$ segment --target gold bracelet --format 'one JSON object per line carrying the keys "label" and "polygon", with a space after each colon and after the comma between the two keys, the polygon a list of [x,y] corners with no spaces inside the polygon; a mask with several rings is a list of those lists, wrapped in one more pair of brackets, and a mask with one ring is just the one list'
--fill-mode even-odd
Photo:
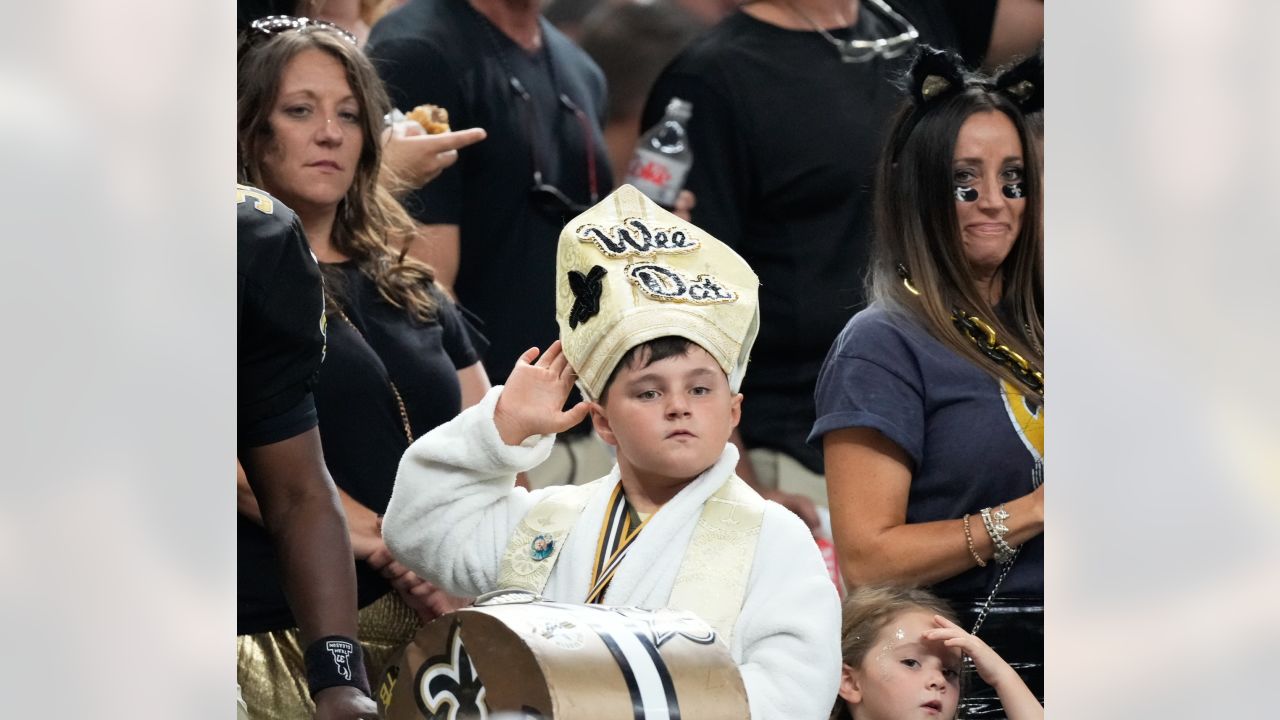
{"label": "gold bracelet", "polygon": [[963,515],[963,526],[967,544],[969,551],[977,563],[978,567],[985,567],[987,563],[980,556],[976,551],[973,542],[970,527],[970,514]]}

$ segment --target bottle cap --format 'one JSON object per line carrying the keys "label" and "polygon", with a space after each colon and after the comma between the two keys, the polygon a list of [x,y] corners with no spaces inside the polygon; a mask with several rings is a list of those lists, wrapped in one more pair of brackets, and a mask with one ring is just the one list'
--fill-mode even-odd
{"label": "bottle cap", "polygon": [[674,116],[678,119],[683,120],[687,120],[691,117],[692,103],[674,96],[669,102],[665,112],[669,116]]}

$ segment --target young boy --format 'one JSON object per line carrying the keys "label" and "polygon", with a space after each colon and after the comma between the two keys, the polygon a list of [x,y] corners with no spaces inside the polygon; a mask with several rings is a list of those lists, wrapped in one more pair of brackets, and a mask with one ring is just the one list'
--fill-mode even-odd
{"label": "young boy", "polygon": [[[630,186],[624,186],[566,226],[560,238],[557,261],[557,314],[562,338],[541,354],[533,347],[521,357],[505,385],[493,388],[482,402],[417,441],[405,454],[384,522],[384,536],[394,555],[416,572],[452,592],[470,595],[515,586],[557,601],[692,610],[715,628],[741,670],[753,718],[825,719],[838,686],[840,609],[837,595],[807,526],[788,510],[760,498],[733,473],[739,454],[728,440],[742,409],[739,388],[758,326],[757,279],[743,259],[710,236],[658,207]],[[599,436],[616,449],[617,462],[611,474],[587,485],[550,487],[530,493],[514,486],[514,473],[535,466],[549,455],[555,434],[579,422],[589,411]],[[587,400],[565,412],[562,408],[575,379]]]}

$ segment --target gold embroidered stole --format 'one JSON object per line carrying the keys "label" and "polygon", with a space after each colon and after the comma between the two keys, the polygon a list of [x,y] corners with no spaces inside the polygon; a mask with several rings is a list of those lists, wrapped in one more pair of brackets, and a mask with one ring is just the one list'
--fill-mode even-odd
{"label": "gold embroidered stole", "polygon": [[[509,540],[499,567],[496,589],[520,589],[541,595],[571,529],[591,497],[607,478],[602,478],[580,486],[566,486],[539,501],[517,525]],[[542,553],[534,551],[540,540],[550,544],[549,552]]]}
{"label": "gold embroidered stole", "polygon": [[696,528],[681,563],[673,589],[667,604],[669,608],[691,611],[713,627],[727,647],[731,647],[733,629],[746,598],[747,587],[757,548],[766,502],[762,497],[735,474],[731,476],[705,503]]}
{"label": "gold embroidered stole", "polygon": [[[714,628],[727,647],[746,596],[747,585],[756,552],[766,501],[733,474],[704,504],[688,547],[685,551],[667,607],[692,611]],[[499,568],[497,588],[518,588],[541,595],[572,527],[592,495],[607,477],[581,486],[567,486],[537,503],[517,526],[508,543]],[[611,580],[622,558],[617,558],[604,579]],[[598,571],[593,573],[593,588],[601,577]],[[634,543],[637,527],[626,547]],[[597,568],[602,553],[597,547]],[[601,533],[607,532],[608,516]],[[614,493],[621,494],[620,482]],[[598,595],[603,598],[607,586]],[[611,496],[610,507],[617,498]]]}

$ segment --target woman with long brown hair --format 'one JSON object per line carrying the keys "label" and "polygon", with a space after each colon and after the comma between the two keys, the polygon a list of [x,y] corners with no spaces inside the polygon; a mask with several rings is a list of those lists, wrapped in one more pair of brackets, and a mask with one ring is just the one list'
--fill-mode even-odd
{"label": "woman with long brown hair", "polygon": [[[868,285],[873,304],[852,319],[831,348],[816,391],[817,418],[810,441],[822,441],[835,540],[844,577],[853,586],[888,582],[929,587],[959,610],[969,626],[1016,666],[1039,696],[1041,692],[1043,576],[1043,292],[1041,186],[1037,147],[1027,116],[1042,104],[1043,66],[1039,55],[993,80],[965,72],[957,57],[925,48],[911,72],[911,99],[896,116],[879,168],[876,195],[876,234]],[[1000,713],[980,686],[968,696],[968,718]]]}
{"label": "woman with long brown hair", "polygon": [[[389,654],[411,637],[419,622],[447,606],[431,587],[391,560],[380,535],[380,517],[389,499],[400,457],[410,442],[482,397],[488,385],[476,345],[483,342],[451,300],[435,285],[432,269],[404,253],[413,227],[400,205],[378,184],[381,124],[390,106],[379,79],[351,36],[336,27],[300,18],[274,17],[255,22],[241,41],[238,74],[238,156],[241,181],[262,187],[296,211],[324,276],[328,349],[314,388],[325,460],[341,494],[356,562],[360,611],[360,637],[374,688]],[[257,515],[256,500],[241,483],[239,533],[239,680],[254,717],[311,717],[297,637]]]}

